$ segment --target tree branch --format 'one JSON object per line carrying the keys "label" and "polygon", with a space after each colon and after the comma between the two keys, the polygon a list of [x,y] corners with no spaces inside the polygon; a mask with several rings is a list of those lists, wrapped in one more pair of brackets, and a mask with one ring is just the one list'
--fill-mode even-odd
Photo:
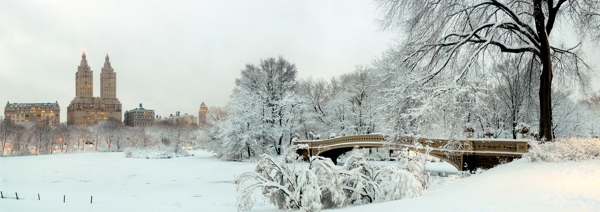
{"label": "tree branch", "polygon": [[552,0],[548,0],[548,7],[549,11],[548,20],[546,26],[546,32],[549,36],[551,32],[556,19],[556,16],[560,8],[566,1],[567,0],[559,0],[555,8],[553,5],[553,1]]}

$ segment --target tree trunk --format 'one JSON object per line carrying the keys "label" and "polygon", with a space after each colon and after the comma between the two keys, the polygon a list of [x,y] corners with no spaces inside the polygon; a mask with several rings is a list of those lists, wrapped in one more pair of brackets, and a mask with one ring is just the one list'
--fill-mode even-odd
{"label": "tree trunk", "polygon": [[551,141],[553,137],[552,134],[552,119],[551,96],[551,84],[552,78],[551,67],[551,61],[547,60],[549,61],[544,62],[543,67],[541,78],[540,88],[539,92],[540,104],[540,125],[539,129],[540,137],[547,141]]}
{"label": "tree trunk", "polygon": [[545,26],[545,18],[542,9],[542,0],[534,0],[534,16],[536,24],[536,29],[538,37],[540,41],[540,60],[542,64],[542,73],[540,77],[539,99],[540,105],[540,121],[539,132],[540,138],[548,141],[552,141],[552,119],[551,96],[552,70],[551,52]]}
{"label": "tree trunk", "polygon": [[247,152],[250,159],[251,155],[250,153],[251,153],[249,145],[246,143],[247,145]]}
{"label": "tree trunk", "polygon": [[277,148],[277,155],[281,155],[281,148],[282,144],[283,134],[282,134],[279,139],[279,143],[278,144],[279,146]]}
{"label": "tree trunk", "polygon": [[517,139],[517,132],[515,128],[516,128],[517,124],[515,120],[514,119],[513,117],[512,131],[513,139]]}

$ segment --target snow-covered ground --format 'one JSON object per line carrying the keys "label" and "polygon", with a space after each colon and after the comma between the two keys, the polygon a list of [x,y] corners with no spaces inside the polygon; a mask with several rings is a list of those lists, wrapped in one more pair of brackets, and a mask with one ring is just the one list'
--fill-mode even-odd
{"label": "snow-covered ground", "polygon": [[[254,170],[256,164],[248,162],[230,162],[217,159],[203,151],[190,151],[195,156],[170,159],[141,159],[125,158],[124,153],[92,153],[66,154],[0,158],[0,190],[6,196],[14,197],[16,191],[23,200],[7,199],[0,199],[0,211],[237,211],[235,187],[232,183],[235,175]],[[277,210],[275,206],[266,205],[261,202],[256,205],[257,210]],[[93,195],[93,204],[90,204],[90,195]],[[66,195],[66,203],[63,203],[63,195]],[[38,192],[41,198],[38,202]]]}
{"label": "snow-covered ground", "polygon": [[[254,169],[256,164],[248,162],[229,162],[220,160],[203,151],[192,151],[193,157],[156,160],[125,158],[123,153],[84,153],[0,158],[0,190],[5,196],[14,197],[14,192],[18,192],[20,200],[10,199],[0,199],[0,211],[237,211],[235,187],[232,183],[234,176]],[[336,209],[329,211],[545,211],[600,211],[600,160],[563,163],[531,163],[525,160],[519,160],[470,177],[431,188],[421,197],[410,199]],[[252,211],[279,211],[276,207],[265,204],[259,199]],[[427,166],[433,170],[453,170],[449,164],[435,163]],[[66,203],[63,203],[63,195],[66,195]],[[89,203],[93,194],[93,204]],[[37,200],[38,192],[41,200]]]}
{"label": "snow-covered ground", "polygon": [[553,163],[531,163],[524,158],[511,163],[505,164],[476,175],[429,189],[421,197],[367,205],[346,207],[343,211],[471,211],[600,211],[600,160],[577,162]]}

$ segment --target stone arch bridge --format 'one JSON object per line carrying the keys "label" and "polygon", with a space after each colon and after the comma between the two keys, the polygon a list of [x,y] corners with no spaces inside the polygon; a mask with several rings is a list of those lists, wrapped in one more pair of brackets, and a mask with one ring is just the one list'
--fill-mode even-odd
{"label": "stone arch bridge", "polygon": [[[415,138],[411,137],[403,137],[394,142],[389,142],[383,135],[377,134],[371,134],[367,135],[360,135],[340,137],[326,140],[303,140],[294,142],[294,144],[308,144],[308,150],[300,149],[299,152],[306,158],[317,155],[331,158],[333,162],[337,164],[337,157],[344,153],[350,151],[355,147],[363,148],[382,147],[386,147],[398,150],[408,148],[408,150],[417,151],[422,153],[426,151],[425,146],[429,146],[431,150],[430,156],[438,158],[451,164],[460,171],[465,170],[473,170],[477,168],[491,168],[499,164],[503,161],[509,162],[516,158],[520,158],[528,152],[528,147],[527,140],[475,139],[471,139],[461,140],[462,147],[455,148],[451,151],[445,147],[448,142],[448,139]],[[417,145],[413,142],[417,140]]]}

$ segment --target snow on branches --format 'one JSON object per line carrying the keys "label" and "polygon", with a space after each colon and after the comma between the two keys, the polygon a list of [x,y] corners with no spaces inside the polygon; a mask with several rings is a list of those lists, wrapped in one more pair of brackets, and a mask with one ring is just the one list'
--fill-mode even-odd
{"label": "snow on branches", "polygon": [[382,167],[367,161],[362,152],[358,151],[353,151],[351,156],[346,160],[341,173],[344,179],[344,187],[347,197],[347,201],[351,204],[360,204],[385,201],[397,200],[405,198],[410,198],[420,196],[424,188],[421,183],[414,174],[408,170],[404,170],[394,166]]}
{"label": "snow on branches", "polygon": [[252,197],[255,189],[261,189],[264,199],[268,202],[279,207],[281,209],[303,209],[307,211],[320,211],[323,207],[323,201],[329,206],[334,206],[342,204],[344,200],[340,176],[331,160],[320,157],[312,157],[310,163],[310,168],[296,171],[296,163],[288,164],[283,161],[277,161],[264,153],[258,162],[254,172],[248,172],[236,177],[234,182],[237,186],[238,196],[238,209],[243,210],[250,210],[253,206],[255,201]]}
{"label": "snow on branches", "polygon": [[236,80],[236,86],[231,97],[231,101],[228,105],[228,119],[218,124],[217,138],[223,141],[222,147],[223,159],[230,160],[239,160],[255,158],[262,154],[281,155],[284,148],[291,140],[299,127],[297,123],[302,101],[295,93],[297,85],[296,78],[297,71],[295,65],[280,57],[278,59],[270,58],[263,60],[257,65],[248,64],[241,72],[241,77]]}
{"label": "snow on branches", "polygon": [[296,169],[296,163],[287,163],[283,161],[277,161],[267,155],[262,155],[254,172],[248,172],[236,177],[234,182],[237,186],[238,196],[238,210],[249,210],[253,207],[255,200],[253,196],[255,190],[260,189],[264,199],[268,202],[282,209],[301,209],[307,211],[319,211],[326,208],[344,207],[348,204],[362,204],[416,197],[421,195],[424,189],[420,181],[416,178],[414,173],[395,167],[397,166],[382,167],[367,161],[360,151],[354,151],[343,167],[336,167],[330,159],[318,156],[311,157],[307,168],[303,168],[303,164],[299,164],[302,168]]}
{"label": "snow on branches", "polygon": [[600,159],[600,139],[596,138],[582,138],[573,137],[569,138],[561,138],[557,139],[553,142],[547,142],[541,143],[537,141],[533,140],[529,142],[530,147],[528,155],[532,162],[538,161],[551,162],[578,161],[596,159]]}

